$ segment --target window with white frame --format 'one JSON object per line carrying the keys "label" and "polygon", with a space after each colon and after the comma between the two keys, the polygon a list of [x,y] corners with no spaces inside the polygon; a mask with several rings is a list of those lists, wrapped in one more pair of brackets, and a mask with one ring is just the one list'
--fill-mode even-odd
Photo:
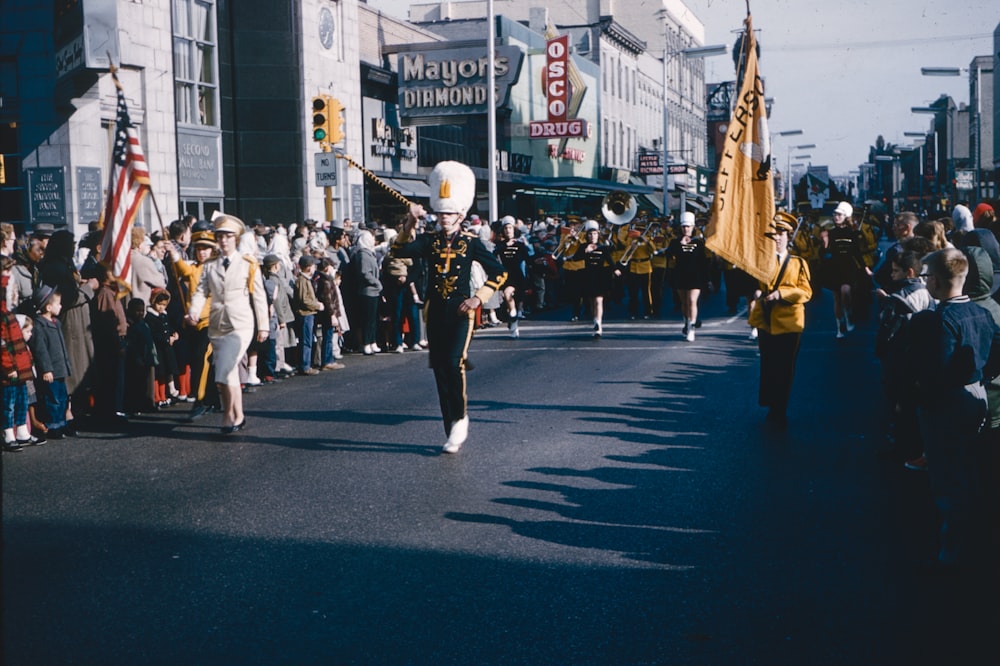
{"label": "window with white frame", "polygon": [[173,20],[173,45],[176,119],[178,123],[203,126],[219,127],[217,42],[215,18],[216,14],[215,0],[172,0]]}

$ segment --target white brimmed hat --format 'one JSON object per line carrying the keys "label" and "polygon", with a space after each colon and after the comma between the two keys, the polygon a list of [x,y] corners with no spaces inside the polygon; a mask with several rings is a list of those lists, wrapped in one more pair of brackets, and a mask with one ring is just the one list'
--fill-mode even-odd
{"label": "white brimmed hat", "polygon": [[225,214],[221,214],[213,218],[214,229],[216,233],[224,232],[233,233],[237,235],[242,235],[245,230],[245,226],[242,220],[234,216]]}

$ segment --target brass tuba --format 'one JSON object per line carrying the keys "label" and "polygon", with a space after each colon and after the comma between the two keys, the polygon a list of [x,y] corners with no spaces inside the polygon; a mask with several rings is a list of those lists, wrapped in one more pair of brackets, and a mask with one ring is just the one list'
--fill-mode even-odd
{"label": "brass tuba", "polygon": [[601,210],[603,216],[610,224],[618,226],[631,222],[638,210],[636,199],[628,193],[623,191],[614,191],[606,195],[602,201]]}

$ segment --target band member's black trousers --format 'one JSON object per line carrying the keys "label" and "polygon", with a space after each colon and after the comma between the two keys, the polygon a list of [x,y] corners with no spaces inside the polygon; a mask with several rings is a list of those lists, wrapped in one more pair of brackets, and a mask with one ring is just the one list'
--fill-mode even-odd
{"label": "band member's black trousers", "polygon": [[467,408],[465,360],[474,327],[474,310],[463,314],[457,310],[463,298],[453,298],[446,301],[432,299],[426,304],[427,336],[429,347],[429,363],[434,372],[442,415],[446,434],[450,434],[451,424],[465,417]]}
{"label": "band member's black trousers", "polygon": [[650,313],[651,317],[658,318],[662,315],[666,269],[653,266],[650,278],[650,294],[651,306]]}
{"label": "band member's black trousers", "polygon": [[760,353],[760,371],[759,404],[770,408],[772,413],[779,416],[785,416],[790,396],[796,360],[802,333],[788,333],[773,335],[760,328],[758,335],[758,345]]}
{"label": "band member's black trousers", "polygon": [[628,309],[630,317],[647,316],[651,314],[651,293],[650,295],[651,275],[648,273],[639,274],[630,272],[625,275],[626,285],[628,292]]}

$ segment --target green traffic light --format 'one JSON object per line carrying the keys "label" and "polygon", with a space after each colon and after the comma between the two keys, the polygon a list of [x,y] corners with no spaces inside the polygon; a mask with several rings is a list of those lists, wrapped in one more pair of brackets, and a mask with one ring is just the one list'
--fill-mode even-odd
{"label": "green traffic light", "polygon": [[[327,119],[325,113],[315,113],[312,118],[313,122],[313,139],[318,142],[325,141],[327,137],[326,125]],[[322,99],[316,99],[313,104],[314,110],[318,111],[322,111],[325,106]]]}

